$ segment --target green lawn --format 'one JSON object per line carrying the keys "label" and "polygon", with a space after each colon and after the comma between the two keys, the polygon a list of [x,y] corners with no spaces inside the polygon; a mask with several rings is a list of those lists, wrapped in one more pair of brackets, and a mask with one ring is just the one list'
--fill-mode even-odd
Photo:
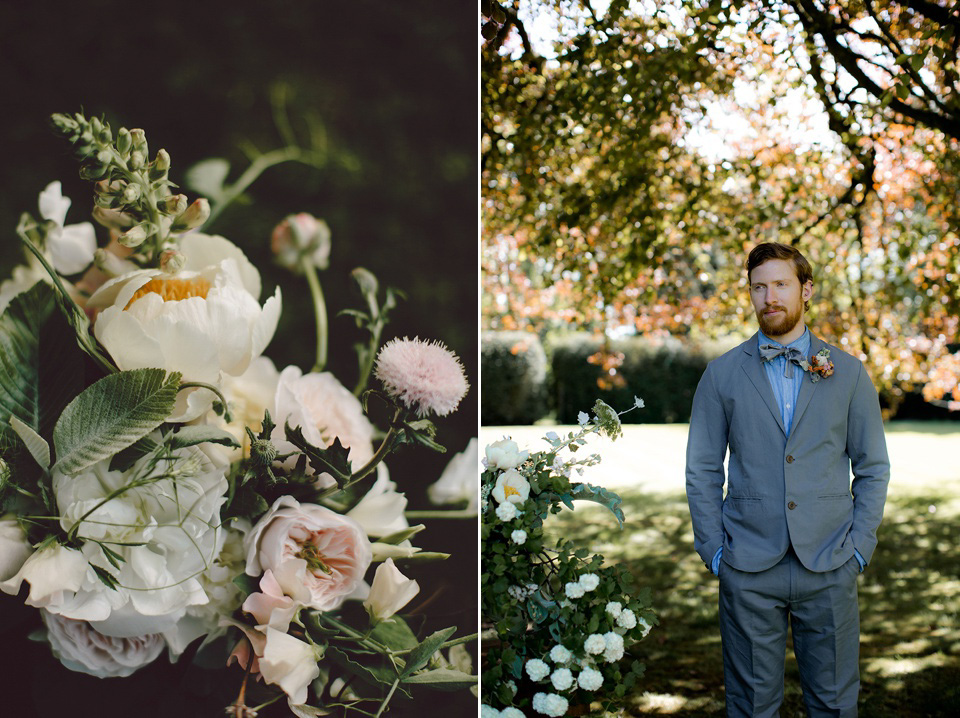
{"label": "green lawn", "polygon": [[[960,428],[947,424],[894,424],[888,425],[888,443],[893,471],[885,517],[879,532],[879,546],[867,571],[860,577],[862,686],[860,714],[866,718],[960,716],[960,551],[957,546],[960,509]],[[639,584],[651,587],[661,622],[634,651],[648,669],[622,715],[669,714],[679,716],[720,715],[723,711],[722,669],[717,621],[717,584],[694,552],[682,476],[686,427],[634,426],[605,454],[605,460],[591,480],[599,484],[605,475],[623,498],[627,523],[621,532],[607,510],[587,503],[550,521],[550,529],[631,568]],[[804,716],[796,663],[788,647],[784,717]],[[484,429],[482,441],[509,434],[527,444],[531,429],[537,436],[550,427]]]}

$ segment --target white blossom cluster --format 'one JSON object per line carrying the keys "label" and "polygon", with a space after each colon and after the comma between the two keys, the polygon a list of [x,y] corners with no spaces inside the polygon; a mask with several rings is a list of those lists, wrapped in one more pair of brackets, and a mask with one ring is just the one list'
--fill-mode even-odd
{"label": "white blossom cluster", "polygon": [[578,581],[574,582],[569,582],[565,584],[565,593],[568,598],[574,599],[582,597],[585,593],[595,590],[600,584],[599,578],[596,574],[588,573],[579,577]]}
{"label": "white blossom cluster", "polygon": [[513,585],[507,588],[508,594],[517,601],[524,601],[538,591],[539,587],[535,584],[532,583],[525,586]]}
{"label": "white blossom cluster", "polygon": [[533,698],[533,706],[534,710],[545,715],[550,716],[559,717],[565,715],[569,706],[567,698],[551,693],[536,693]]}
{"label": "white blossom cluster", "polygon": [[484,704],[480,706],[480,718],[526,718],[524,713],[516,707],[510,706],[500,710],[488,705]]}

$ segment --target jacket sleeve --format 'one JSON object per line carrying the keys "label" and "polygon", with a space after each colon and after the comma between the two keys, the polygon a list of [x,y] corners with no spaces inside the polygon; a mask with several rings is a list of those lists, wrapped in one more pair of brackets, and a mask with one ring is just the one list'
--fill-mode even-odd
{"label": "jacket sleeve", "polygon": [[877,543],[876,531],[881,521],[890,477],[890,469],[878,396],[867,373],[861,363],[857,383],[849,409],[846,450],[851,462],[853,476],[852,489],[854,505],[854,517],[851,532],[854,548],[861,554],[865,563],[869,563]]}
{"label": "jacket sleeve", "polygon": [[695,548],[708,568],[723,542],[722,510],[723,488],[725,481],[724,462],[728,441],[728,421],[715,382],[714,371],[712,363],[707,368],[700,380],[693,402],[686,453],[686,488],[694,532]]}

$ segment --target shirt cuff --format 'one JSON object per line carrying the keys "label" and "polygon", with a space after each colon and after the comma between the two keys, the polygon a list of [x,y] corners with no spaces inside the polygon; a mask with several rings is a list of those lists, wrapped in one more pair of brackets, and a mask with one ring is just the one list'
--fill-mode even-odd
{"label": "shirt cuff", "polygon": [[715,576],[719,576],[719,567],[722,554],[722,545],[717,551],[712,561],[711,570]]}
{"label": "shirt cuff", "polygon": [[860,566],[860,572],[862,573],[865,568],[867,564],[857,549],[854,549],[855,558],[856,558]]}

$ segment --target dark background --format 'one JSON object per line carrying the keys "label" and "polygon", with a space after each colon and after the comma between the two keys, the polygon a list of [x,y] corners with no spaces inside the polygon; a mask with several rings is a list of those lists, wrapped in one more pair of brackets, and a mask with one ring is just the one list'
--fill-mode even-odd
{"label": "dark background", "polygon": [[[272,118],[271,93],[285,92],[293,130],[306,144],[310,126],[322,126],[330,152],[322,169],[287,163],[268,171],[206,231],[224,235],[243,248],[262,274],[265,298],[282,283],[284,307],[278,332],[266,353],[280,367],[294,363],[307,371],[313,362],[314,328],[306,282],[272,265],[269,249],[270,229],[289,213],[304,211],[325,219],[332,229],[331,268],[320,274],[331,318],[329,368],[350,388],[357,377],[352,344],[362,338],[348,318],[333,319],[339,310],[361,304],[348,271],[362,265],[407,295],[383,335],[441,339],[462,358],[471,385],[477,385],[477,79],[475,15],[472,5],[419,0],[330,2],[277,0],[266,3],[209,1],[142,3],[89,0],[82,2],[2,3],[0,12],[0,279],[23,259],[14,230],[22,211],[37,215],[37,194],[56,179],[73,202],[66,223],[88,221],[93,189],[80,179],[67,145],[47,125],[50,113],[79,111],[104,116],[113,127],[144,128],[152,157],[162,146],[172,155],[171,180],[183,184],[183,171],[205,157],[224,157],[231,161],[231,182],[248,165],[239,146],[248,141],[264,152],[283,145]],[[221,715],[220,691],[234,698],[241,674],[225,674],[229,686],[217,685],[160,661],[128,679],[97,680],[63,670],[43,644],[29,643],[25,636],[38,624],[37,612],[4,595],[0,601],[0,636],[4,642],[4,716]],[[411,607],[440,592],[425,610],[428,630],[454,624],[464,632],[476,631],[476,527],[473,521],[431,521],[418,544],[455,554],[449,562],[408,570],[422,585]],[[455,415],[439,421],[438,440],[450,450],[446,457],[410,448],[390,460],[391,475],[415,508],[429,508],[424,490],[477,430],[477,394],[473,388]],[[444,710],[473,713],[475,700],[464,693],[419,695],[430,701],[427,715]]]}

